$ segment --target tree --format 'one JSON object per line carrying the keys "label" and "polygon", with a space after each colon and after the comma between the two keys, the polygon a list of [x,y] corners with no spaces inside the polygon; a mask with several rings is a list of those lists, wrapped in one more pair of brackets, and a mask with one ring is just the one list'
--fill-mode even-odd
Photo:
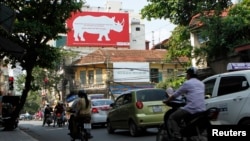
{"label": "tree", "polygon": [[9,60],[8,61],[15,67],[16,62],[19,62],[21,66],[26,72],[25,82],[21,97],[20,104],[15,110],[11,119],[13,120],[18,116],[20,111],[23,107],[25,103],[28,93],[30,90],[32,81],[34,81],[32,74],[33,68],[37,66],[43,68],[54,68],[57,64],[61,58],[60,50],[48,44],[48,41],[55,40],[59,38],[59,33],[67,33],[67,30],[65,22],[71,15],[73,11],[74,12],[78,11],[82,6],[83,2],[78,0],[20,0],[14,1],[6,0],[2,0],[0,4],[4,5],[12,9],[16,12],[16,19],[14,25],[13,32],[10,34],[1,31],[0,36],[4,37],[12,41],[25,49],[25,51],[19,59],[9,52],[1,52],[1,58],[8,56]]}
{"label": "tree", "polygon": [[[168,53],[166,54],[167,58],[166,62],[167,61],[175,60],[181,57],[185,57],[184,56],[190,59],[189,61],[191,62],[192,54],[191,56],[192,47],[190,41],[190,32],[186,26],[177,26],[174,30],[171,37],[170,38],[169,42],[165,43],[168,48],[167,47]],[[191,64],[180,64],[184,67]]]}
{"label": "tree", "polygon": [[[209,16],[205,14],[200,17],[200,19],[204,25],[199,30],[200,34],[202,38],[207,38],[208,40],[205,45],[204,47],[198,48],[195,51],[196,56],[198,56],[202,54],[207,57],[207,61],[213,61],[217,59],[223,59],[229,57],[234,54],[234,48],[240,45],[249,44],[250,42],[250,30],[249,26],[250,22],[250,1],[248,0],[243,0],[242,2],[226,10],[222,9],[215,9],[213,15]],[[225,16],[223,16],[222,12],[227,13],[229,13]]]}
{"label": "tree", "polygon": [[219,4],[223,8],[225,8],[233,4],[230,0],[202,0],[148,0],[149,4],[147,5],[141,10],[142,18],[147,18],[145,19],[151,20],[152,18],[159,19],[170,19],[170,21],[174,24],[187,26],[194,15],[198,14],[202,11],[208,11],[212,9],[214,9],[215,6]]}

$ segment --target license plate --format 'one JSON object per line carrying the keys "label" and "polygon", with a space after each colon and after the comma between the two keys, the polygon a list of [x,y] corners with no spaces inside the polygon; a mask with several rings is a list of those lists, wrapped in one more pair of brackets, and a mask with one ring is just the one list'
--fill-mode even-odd
{"label": "license plate", "polygon": [[84,129],[91,129],[91,124],[87,123],[84,123]]}
{"label": "license plate", "polygon": [[162,112],[162,107],[157,105],[158,106],[153,106],[152,108],[154,113],[155,112]]}

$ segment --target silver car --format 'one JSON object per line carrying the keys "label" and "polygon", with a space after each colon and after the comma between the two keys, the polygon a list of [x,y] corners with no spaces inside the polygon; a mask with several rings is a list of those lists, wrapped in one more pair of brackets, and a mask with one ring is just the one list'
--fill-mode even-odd
{"label": "silver car", "polygon": [[109,99],[92,99],[91,102],[92,106],[91,104],[91,110],[92,114],[91,119],[92,117],[91,122],[91,124],[94,125],[100,125],[105,126],[106,124],[107,115],[111,107],[110,106],[111,103],[113,103],[113,100]]}

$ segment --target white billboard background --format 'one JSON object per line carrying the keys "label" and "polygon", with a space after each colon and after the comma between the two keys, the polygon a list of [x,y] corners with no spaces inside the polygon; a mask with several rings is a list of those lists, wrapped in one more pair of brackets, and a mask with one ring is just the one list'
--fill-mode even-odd
{"label": "white billboard background", "polygon": [[118,63],[113,63],[113,74],[114,82],[150,82],[150,74],[149,63],[145,62],[140,63],[134,62],[116,62]]}

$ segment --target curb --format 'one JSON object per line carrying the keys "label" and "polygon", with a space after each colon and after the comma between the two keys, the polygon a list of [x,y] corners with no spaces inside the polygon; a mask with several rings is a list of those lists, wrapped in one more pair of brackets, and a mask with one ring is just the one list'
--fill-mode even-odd
{"label": "curb", "polygon": [[25,136],[31,140],[28,141],[40,141],[34,138],[30,135],[28,134],[24,131],[23,131],[22,127],[21,130],[19,126],[17,129],[19,131]]}

